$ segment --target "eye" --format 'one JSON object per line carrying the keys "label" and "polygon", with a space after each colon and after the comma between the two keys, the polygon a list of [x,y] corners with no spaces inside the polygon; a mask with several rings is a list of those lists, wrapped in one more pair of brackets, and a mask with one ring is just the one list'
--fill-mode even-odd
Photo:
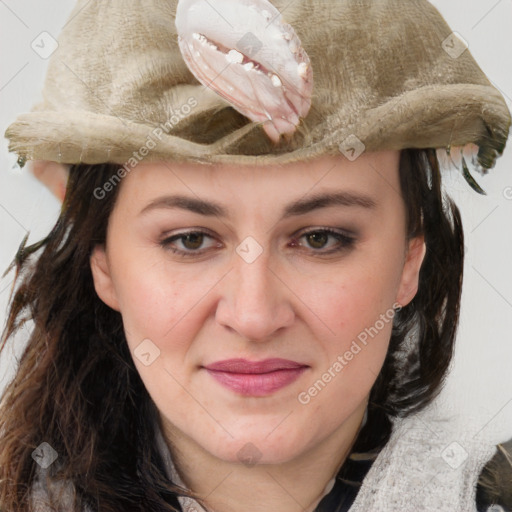
{"label": "eye", "polygon": [[[303,245],[297,241],[304,238],[307,244],[313,249],[311,252],[321,255],[326,255],[349,250],[354,245],[356,238],[352,235],[329,228],[322,228],[308,231],[293,239],[289,246],[294,247]],[[190,257],[202,255],[209,249],[213,247],[222,247],[222,244],[214,244],[209,247],[204,248],[204,243],[205,239],[213,239],[214,237],[203,231],[189,231],[173,235],[162,240],[160,244],[163,248],[184,257]],[[329,239],[333,239],[337,242],[330,249],[324,250],[328,243]],[[180,242],[182,249],[175,246],[176,242]]]}
{"label": "eye", "polygon": [[[198,250],[203,244],[205,238],[213,238],[208,233],[201,231],[190,231],[174,235],[163,240],[159,243],[162,247],[182,256],[193,256],[202,254],[206,250]],[[180,241],[184,249],[177,248],[172,245],[177,241]]]}
{"label": "eye", "polygon": [[[291,246],[297,246],[297,240],[304,238],[313,249],[324,249],[328,242],[329,238],[337,240],[337,243],[330,249],[321,251],[320,254],[330,254],[340,252],[352,248],[356,240],[354,236],[329,228],[324,228],[307,231],[292,242]],[[319,252],[318,250],[312,252]]]}

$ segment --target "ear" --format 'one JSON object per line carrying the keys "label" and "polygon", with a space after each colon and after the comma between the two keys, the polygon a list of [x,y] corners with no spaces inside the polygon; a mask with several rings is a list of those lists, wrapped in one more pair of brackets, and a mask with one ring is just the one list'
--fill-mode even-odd
{"label": "ear", "polygon": [[69,167],[55,162],[39,160],[30,161],[28,165],[30,172],[48,188],[59,200],[62,204],[63,200],[64,200],[69,173]]}
{"label": "ear", "polygon": [[419,275],[421,266],[423,262],[426,251],[426,247],[423,234],[410,240],[403,269],[396,300],[400,305],[405,306],[410,303],[418,291]]}
{"label": "ear", "polygon": [[116,311],[120,311],[119,304],[112,279],[108,260],[104,245],[97,244],[94,248],[90,257],[90,265],[96,292],[102,301]]}

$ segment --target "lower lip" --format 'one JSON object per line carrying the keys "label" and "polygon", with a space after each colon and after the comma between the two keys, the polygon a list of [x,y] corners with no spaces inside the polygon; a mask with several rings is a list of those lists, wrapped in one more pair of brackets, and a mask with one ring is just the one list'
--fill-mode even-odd
{"label": "lower lip", "polygon": [[259,374],[247,374],[235,373],[206,369],[210,375],[225,387],[243,395],[252,396],[264,396],[272,393],[294,382],[308,367],[301,367],[299,368],[277,370],[272,372]]}

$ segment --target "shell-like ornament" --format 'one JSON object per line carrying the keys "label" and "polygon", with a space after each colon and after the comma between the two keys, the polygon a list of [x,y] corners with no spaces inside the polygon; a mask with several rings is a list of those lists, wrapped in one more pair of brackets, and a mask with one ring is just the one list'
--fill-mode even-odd
{"label": "shell-like ornament", "polygon": [[279,11],[267,0],[217,0],[211,3],[200,0],[179,0],[175,20],[180,50],[189,69],[202,84],[212,89],[233,105],[235,109],[253,121],[262,122],[265,132],[275,142],[279,142],[281,134],[293,135],[300,121],[310,111],[313,82],[313,73],[310,60],[293,28],[283,20]]}

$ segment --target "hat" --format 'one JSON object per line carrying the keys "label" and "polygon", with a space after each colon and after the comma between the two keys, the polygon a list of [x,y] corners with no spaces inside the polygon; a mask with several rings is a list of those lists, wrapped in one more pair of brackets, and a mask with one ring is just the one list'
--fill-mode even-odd
{"label": "hat", "polygon": [[133,167],[140,159],[258,164],[291,162],[340,151],[352,160],[363,151],[390,149],[474,147],[479,151],[475,163],[480,172],[486,172],[504,150],[511,121],[506,103],[473,59],[463,39],[451,30],[437,10],[427,0],[294,0],[214,0],[148,0],[144,2],[79,0],[60,36],[58,47],[50,58],[43,93],[43,101],[8,127],[9,150],[18,153],[20,163],[32,159],[74,164],[111,162]]}

